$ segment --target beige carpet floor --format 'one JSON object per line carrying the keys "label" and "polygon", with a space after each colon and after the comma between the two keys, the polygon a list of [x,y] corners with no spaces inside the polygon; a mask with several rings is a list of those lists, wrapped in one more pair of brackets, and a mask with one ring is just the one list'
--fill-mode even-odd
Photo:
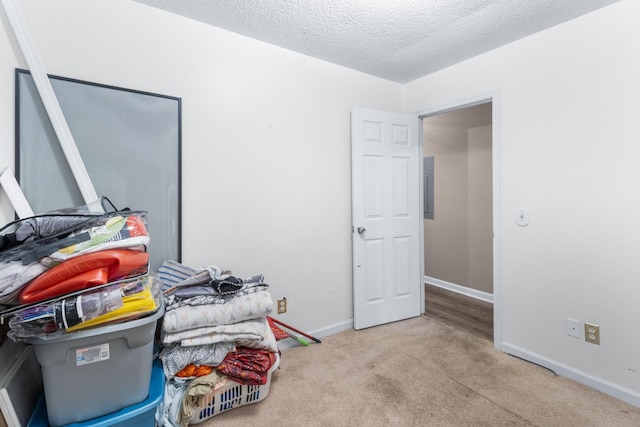
{"label": "beige carpet floor", "polygon": [[426,316],[359,331],[351,330],[324,338],[322,343],[283,349],[280,368],[273,373],[269,393],[265,399],[257,403],[236,408],[205,420],[200,426],[367,426],[563,426],[640,426],[640,409],[636,408],[533,364],[497,351],[489,341],[459,330]]}

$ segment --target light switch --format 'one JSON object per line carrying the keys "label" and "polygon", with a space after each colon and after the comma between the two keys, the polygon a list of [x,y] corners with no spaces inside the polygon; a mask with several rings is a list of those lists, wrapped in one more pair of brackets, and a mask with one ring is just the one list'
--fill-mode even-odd
{"label": "light switch", "polygon": [[523,208],[519,208],[517,211],[517,225],[524,227],[528,225],[529,223],[529,212],[527,209]]}
{"label": "light switch", "polygon": [[581,321],[570,318],[567,318],[567,331],[568,335],[577,338],[581,338]]}

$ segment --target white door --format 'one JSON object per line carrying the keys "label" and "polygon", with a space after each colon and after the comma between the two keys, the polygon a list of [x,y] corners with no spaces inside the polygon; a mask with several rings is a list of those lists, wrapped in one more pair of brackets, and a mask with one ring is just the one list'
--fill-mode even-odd
{"label": "white door", "polygon": [[419,118],[414,115],[359,109],[353,109],[352,116],[352,196],[354,311],[354,329],[360,329],[421,315],[421,242],[420,235],[422,215],[420,207],[420,181]]}

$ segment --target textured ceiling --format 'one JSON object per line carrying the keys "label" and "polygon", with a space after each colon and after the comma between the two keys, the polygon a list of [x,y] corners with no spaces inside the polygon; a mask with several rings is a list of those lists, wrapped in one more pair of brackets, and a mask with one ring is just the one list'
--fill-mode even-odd
{"label": "textured ceiling", "polygon": [[404,83],[612,3],[619,0],[135,0],[142,3],[330,62],[397,82]]}

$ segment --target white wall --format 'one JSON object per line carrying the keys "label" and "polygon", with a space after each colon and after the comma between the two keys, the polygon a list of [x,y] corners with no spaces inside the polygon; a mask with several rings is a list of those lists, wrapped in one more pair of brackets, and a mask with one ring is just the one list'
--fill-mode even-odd
{"label": "white wall", "polygon": [[[19,4],[46,70],[51,74],[181,97],[183,100],[183,262],[192,266],[219,265],[242,277],[263,272],[274,298],[288,297],[288,313],[279,318],[301,329],[311,331],[338,325],[349,325],[352,317],[350,154],[350,110],[355,106],[388,110],[400,110],[402,86],[295,53],[126,0],[62,0],[48,1],[22,0]],[[0,170],[14,163],[14,68],[27,68],[4,14],[0,9],[0,160]],[[2,192],[0,221],[3,225],[13,217]]]}
{"label": "white wall", "polygon": [[[640,130],[637,107],[640,96],[640,57],[638,53],[640,1],[623,0],[612,5],[407,84],[404,88],[406,111],[425,111],[462,102],[490,93],[499,92],[498,117],[493,119],[498,133],[500,161],[499,201],[500,270],[501,348],[522,355],[640,406],[640,342],[637,331],[640,318],[640,200],[636,195],[640,178]],[[567,335],[567,317],[599,324],[601,328],[601,346],[595,346]],[[530,210],[530,226],[522,228],[516,225],[516,210],[519,206]]]}

